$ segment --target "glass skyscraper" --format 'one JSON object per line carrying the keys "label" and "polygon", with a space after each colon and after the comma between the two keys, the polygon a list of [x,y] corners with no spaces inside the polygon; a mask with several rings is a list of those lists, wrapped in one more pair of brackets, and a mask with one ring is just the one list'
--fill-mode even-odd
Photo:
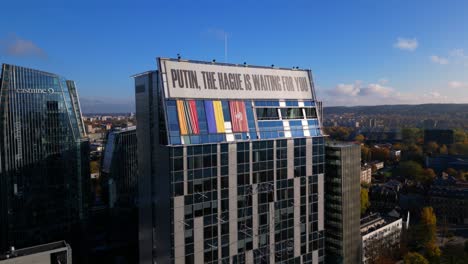
{"label": "glass skyscraper", "polygon": [[0,83],[0,240],[0,252],[7,250],[11,245],[20,248],[62,240],[72,243],[72,247],[79,249],[74,239],[83,236],[81,228],[87,216],[90,189],[89,170],[89,145],[85,134],[77,92],[73,81],[68,81],[57,75],[45,72],[7,64],[3,64]]}
{"label": "glass skyscraper", "polygon": [[101,173],[101,180],[105,195],[105,199],[109,212],[109,218],[105,221],[107,229],[109,233],[108,238],[110,251],[108,259],[118,256],[125,259],[125,263],[137,263],[138,255],[138,210],[136,202],[137,200],[137,139],[135,127],[130,127],[110,132],[107,138],[103,159]]}
{"label": "glass skyscraper", "polygon": [[140,263],[324,263],[324,140],[321,125],[321,105],[316,99],[311,73],[307,70],[274,68],[165,59],[159,59],[158,70],[135,75],[136,108],[138,148],[139,236]]}

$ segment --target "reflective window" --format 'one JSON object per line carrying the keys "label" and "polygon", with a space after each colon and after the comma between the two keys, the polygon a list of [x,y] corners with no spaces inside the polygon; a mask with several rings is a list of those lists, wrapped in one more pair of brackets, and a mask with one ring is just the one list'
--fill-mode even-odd
{"label": "reflective window", "polygon": [[257,108],[256,111],[258,120],[279,120],[279,117],[277,108]]}
{"label": "reflective window", "polygon": [[281,108],[280,110],[283,119],[301,119],[305,118],[303,116],[302,109],[300,108]]}

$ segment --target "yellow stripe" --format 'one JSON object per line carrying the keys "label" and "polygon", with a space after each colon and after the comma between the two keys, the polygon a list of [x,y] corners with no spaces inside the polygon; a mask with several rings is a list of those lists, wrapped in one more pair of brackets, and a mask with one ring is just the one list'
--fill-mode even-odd
{"label": "yellow stripe", "polygon": [[215,116],[217,131],[219,133],[225,133],[224,119],[222,106],[221,101],[213,101],[213,104]]}
{"label": "yellow stripe", "polygon": [[187,135],[188,133],[187,123],[185,115],[184,106],[184,102],[180,100],[176,100],[179,123],[180,131],[181,135]]}

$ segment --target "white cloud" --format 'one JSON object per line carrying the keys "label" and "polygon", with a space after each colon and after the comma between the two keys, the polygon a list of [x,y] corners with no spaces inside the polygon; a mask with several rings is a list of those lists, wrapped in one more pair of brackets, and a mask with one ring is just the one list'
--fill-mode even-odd
{"label": "white cloud", "polygon": [[394,45],[394,47],[402,50],[414,51],[419,45],[419,44],[416,38],[414,38],[412,39],[399,37]]}
{"label": "white cloud", "polygon": [[393,88],[384,86],[380,84],[370,83],[372,84],[367,85],[367,87],[362,88],[359,94],[359,95],[364,96],[370,96],[383,97],[387,97],[391,95],[394,91]]}
{"label": "white cloud", "polygon": [[355,96],[359,94],[361,88],[360,87],[360,83],[361,82],[357,81],[353,84],[339,84],[333,89],[329,91],[329,94],[335,96],[342,96],[340,95],[349,96]]}
{"label": "white cloud", "polygon": [[0,50],[1,52],[11,56],[16,56],[20,57],[29,56],[35,56],[44,58],[48,56],[45,51],[30,40],[20,38],[14,34],[12,34],[7,37],[0,40]]}
{"label": "white cloud", "polygon": [[438,64],[445,65],[449,63],[449,60],[446,58],[435,55],[431,55],[433,56],[430,56],[431,61]]}
{"label": "white cloud", "polygon": [[449,87],[454,88],[460,88],[467,87],[468,85],[462,82],[458,81],[450,81],[448,84]]}

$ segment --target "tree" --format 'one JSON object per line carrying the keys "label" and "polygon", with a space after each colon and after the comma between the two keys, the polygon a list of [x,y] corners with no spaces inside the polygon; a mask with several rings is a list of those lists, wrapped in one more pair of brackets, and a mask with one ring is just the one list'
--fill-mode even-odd
{"label": "tree", "polygon": [[100,169],[99,162],[97,161],[91,161],[90,164],[90,170],[91,174],[98,173],[99,173]]}
{"label": "tree", "polygon": [[467,137],[466,138],[466,133],[462,130],[457,129],[455,130],[454,131],[454,141],[457,143],[462,143],[466,141]]}
{"label": "tree", "polygon": [[451,176],[455,176],[457,175],[457,171],[456,170],[452,168],[447,168],[445,172],[449,175]]}
{"label": "tree", "polygon": [[417,161],[421,163],[425,162],[424,161],[424,158],[422,148],[419,146],[415,144],[409,144],[402,152],[402,160],[404,160],[409,161],[407,160]]}
{"label": "tree", "polygon": [[423,137],[423,132],[421,129],[415,128],[403,128],[402,131],[402,138],[404,143],[409,144],[415,144],[419,142]]}
{"label": "tree", "polygon": [[449,154],[454,155],[468,155],[468,143],[456,143],[451,145],[449,150]]}
{"label": "tree", "polygon": [[439,149],[439,153],[442,154],[448,154],[448,149],[446,145],[444,143]]}
{"label": "tree", "polygon": [[415,252],[411,252],[407,254],[406,254],[404,258],[404,264],[429,264],[428,260],[421,255],[421,254]]}
{"label": "tree", "polygon": [[367,210],[370,206],[370,203],[368,193],[368,189],[364,188],[361,188],[360,194],[361,208],[361,215],[363,215]]}
{"label": "tree", "polygon": [[370,148],[364,145],[362,146],[361,147],[361,157],[362,161],[369,161],[370,159]]}
{"label": "tree", "polygon": [[432,141],[426,144],[425,149],[427,153],[435,153],[439,150],[439,146],[436,142]]}
{"label": "tree", "polygon": [[421,238],[420,242],[424,248],[425,254],[432,263],[436,263],[439,261],[441,254],[440,250],[436,243],[437,227],[437,219],[432,207],[424,207],[421,212],[420,227],[420,238]]}
{"label": "tree", "polygon": [[360,134],[356,136],[354,140],[362,143],[363,141],[364,143],[365,137],[361,134]]}
{"label": "tree", "polygon": [[436,245],[435,241],[431,241],[431,242],[426,243],[425,248],[425,253],[427,257],[430,261],[432,263],[438,263],[441,255],[441,251],[437,245]]}
{"label": "tree", "polygon": [[424,171],[421,165],[418,163],[414,161],[403,161],[405,162],[401,162],[397,168],[397,172],[401,175],[406,177],[414,179],[423,174],[425,172]]}
{"label": "tree", "polygon": [[463,181],[467,180],[467,175],[464,171],[460,170],[459,170],[456,175],[456,178],[461,181]]}
{"label": "tree", "polygon": [[422,243],[425,244],[429,242],[435,242],[436,238],[437,226],[436,227],[437,221],[436,216],[434,212],[432,207],[425,207],[422,209],[420,223],[422,235]]}
{"label": "tree", "polygon": [[371,149],[372,157],[373,159],[381,161],[388,161],[390,158],[390,150],[386,148],[378,148],[374,147]]}
{"label": "tree", "polygon": [[429,168],[425,169],[423,174],[421,178],[420,176],[420,181],[427,184],[431,182],[436,176],[436,174],[433,169]]}

